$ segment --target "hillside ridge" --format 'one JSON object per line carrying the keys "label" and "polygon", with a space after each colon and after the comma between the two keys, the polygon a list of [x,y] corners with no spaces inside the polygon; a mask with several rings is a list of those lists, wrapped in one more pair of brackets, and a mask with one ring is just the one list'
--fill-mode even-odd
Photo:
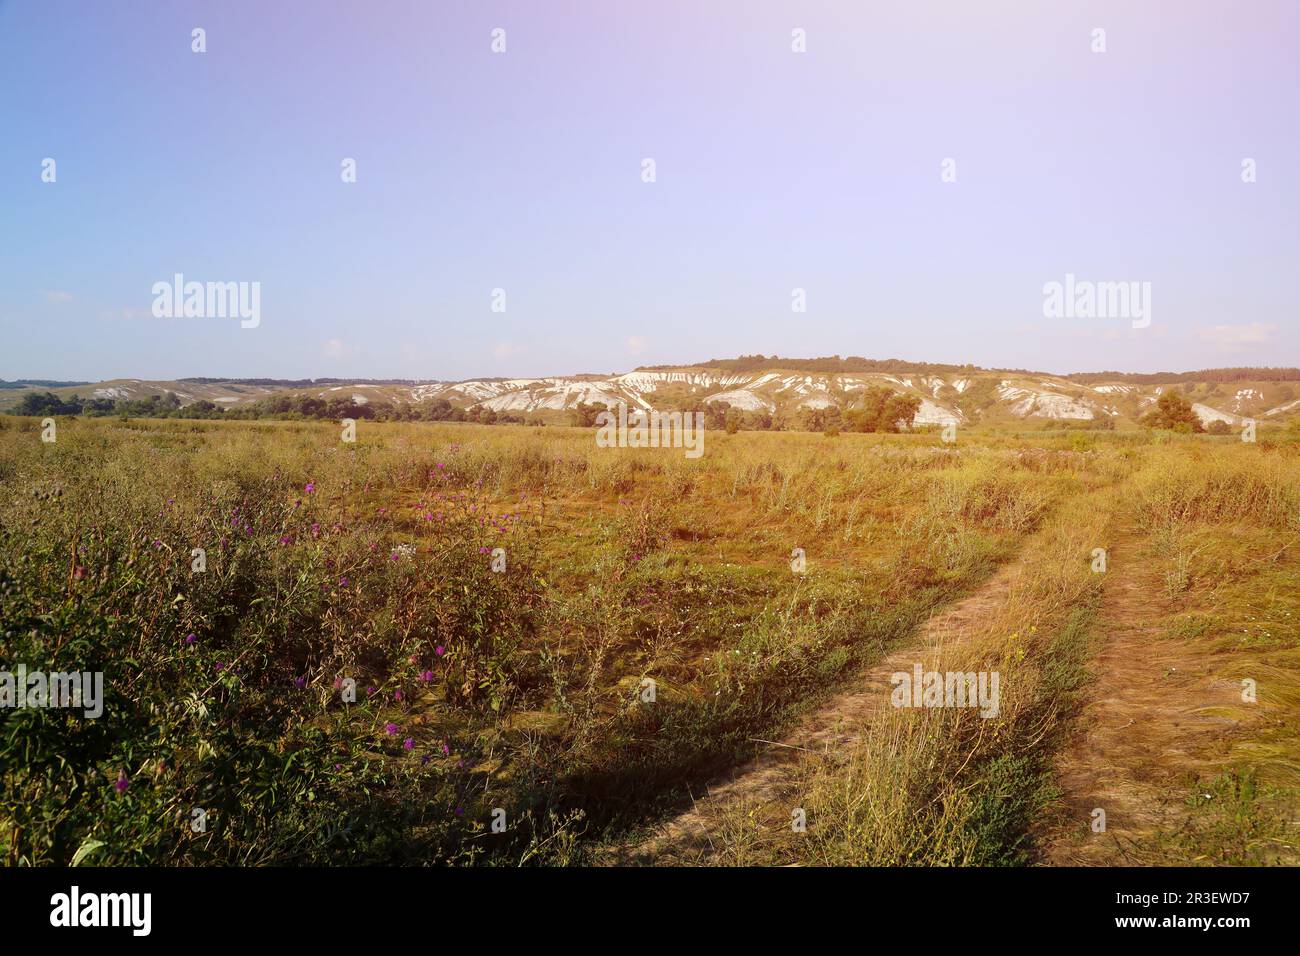
{"label": "hillside ridge", "polygon": [[518,377],[484,377],[453,381],[410,379],[293,379],[189,377],[172,380],[118,379],[49,388],[34,384],[0,390],[0,410],[12,410],[31,392],[51,392],[60,399],[104,402],[140,400],[171,393],[182,406],[205,401],[218,408],[235,409],[283,396],[365,405],[418,405],[431,402],[529,420],[565,422],[580,405],[692,410],[720,402],[747,415],[798,416],[835,408],[848,409],[867,388],[884,388],[919,399],[918,425],[968,424],[978,421],[1042,419],[1108,427],[1107,422],[1139,419],[1168,388],[1186,396],[1204,425],[1219,420],[1235,426],[1250,418],[1277,422],[1300,414],[1300,368],[1226,368],[1177,373],[1072,373],[1068,375],[957,365],[833,356],[813,359],[743,356],[692,365],[641,366],[624,373]]}

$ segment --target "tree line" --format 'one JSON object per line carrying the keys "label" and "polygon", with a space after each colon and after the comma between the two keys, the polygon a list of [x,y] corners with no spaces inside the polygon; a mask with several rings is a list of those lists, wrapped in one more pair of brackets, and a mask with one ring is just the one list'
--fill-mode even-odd
{"label": "tree line", "polygon": [[[172,391],[138,398],[83,398],[75,394],[66,399],[48,392],[29,392],[12,410],[13,414],[36,417],[82,415],[93,417],[162,418],[240,420],[337,420],[344,419],[413,422],[465,422],[483,424],[545,424],[541,417],[502,412],[480,406],[461,409],[440,397],[417,403],[372,402],[358,405],[349,397],[320,398],[301,394],[272,396],[258,401],[227,408],[206,399],[186,404]],[[679,411],[703,411],[706,428],[734,433],[743,430],[802,430],[833,434],[841,432],[895,432],[912,428],[921,403],[918,397],[896,393],[886,387],[872,386],[850,399],[845,407],[807,408],[775,411],[739,409],[724,401],[707,402],[701,407],[688,402]],[[610,409],[601,404],[581,403],[570,412],[570,422],[581,427],[595,427],[597,414]]]}
{"label": "tree line", "polygon": [[1261,381],[1274,382],[1289,382],[1300,381],[1300,368],[1276,367],[1232,367],[1181,372],[1133,373],[1110,372],[1078,373],[1062,376],[1067,380],[1083,384],[1091,384],[1109,382],[1128,384],[1177,384],[1191,382],[1203,382],[1215,384],[1226,384]]}
{"label": "tree line", "polygon": [[[846,407],[805,408],[773,411],[740,409],[725,401],[707,401],[701,406],[689,399],[677,401],[676,407],[664,406],[660,411],[703,412],[706,430],[723,430],[731,434],[741,431],[808,431],[836,434],[843,431],[862,432],[896,432],[912,428],[921,406],[920,397],[898,393],[881,386],[871,386],[848,401]],[[599,413],[615,410],[604,404],[580,402],[570,413],[570,423],[578,427],[595,427]]]}
{"label": "tree line", "polygon": [[[817,373],[968,374],[991,372],[1032,376],[1051,376],[1082,384],[1092,384],[1109,382],[1129,384],[1174,384],[1187,382],[1234,383],[1253,381],[1285,382],[1300,381],[1300,367],[1235,367],[1176,372],[1128,373],[1113,371],[1071,373],[1064,375],[1033,370],[1002,368],[988,369],[972,364],[929,363],[895,359],[877,360],[856,356],[842,357],[838,355],[803,359],[766,356],[760,353],[729,359],[712,359],[690,367],[715,369],[744,373],[777,369]],[[682,369],[680,365],[641,366],[637,371],[660,371]]]}
{"label": "tree line", "polygon": [[320,398],[302,395],[280,395],[228,408],[205,399],[185,405],[172,391],[136,399],[82,398],[75,394],[65,400],[50,392],[30,392],[13,408],[12,414],[40,417],[56,415],[70,415],[198,419],[245,420],[269,419],[290,420],[339,420],[345,418],[385,421],[459,421],[484,424],[543,424],[540,420],[480,407],[460,409],[441,397],[418,403],[373,402],[357,405],[348,397]]}

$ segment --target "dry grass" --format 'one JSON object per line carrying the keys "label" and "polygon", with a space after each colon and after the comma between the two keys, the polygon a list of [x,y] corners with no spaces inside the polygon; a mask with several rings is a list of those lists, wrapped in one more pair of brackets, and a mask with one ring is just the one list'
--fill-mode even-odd
{"label": "dry grass", "polygon": [[[60,421],[57,444],[41,444],[35,421],[0,419],[0,517],[6,617],[35,623],[5,630],[0,656],[68,667],[100,661],[135,721],[116,725],[61,765],[72,727],[5,716],[6,793],[6,852],[12,861],[64,862],[89,839],[104,840],[101,862],[325,861],[572,863],[689,808],[710,782],[834,707],[883,661],[912,653],[944,670],[999,670],[1001,716],[872,705],[856,742],[796,765],[778,795],[722,807],[705,839],[712,862],[1015,864],[1033,858],[1035,825],[1053,798],[1052,768],[1083,686],[1103,580],[1088,564],[1123,519],[1139,530],[1161,601],[1161,628],[1214,661],[1215,681],[1255,675],[1270,708],[1297,702],[1292,616],[1300,498],[1290,446],[1266,449],[1188,440],[1154,445],[1135,435],[966,433],[955,447],[931,435],[710,434],[698,461],[671,450],[602,449],[581,429],[362,423],[357,444],[341,444],[337,427],[322,423]],[[1242,733],[1214,768],[1255,762],[1267,788],[1294,786],[1295,726],[1280,717]],[[203,792],[221,800],[226,826],[208,840],[174,840],[169,815]],[[974,592],[979,611],[931,649],[925,620]],[[342,672],[379,691],[360,708],[341,709],[330,688]],[[178,694],[209,715],[207,732],[183,714],[151,726],[148,713],[172,713]],[[190,668],[240,661],[239,691]],[[484,824],[496,805],[516,824],[492,841]],[[123,800],[106,784],[125,766],[139,782]],[[85,796],[73,807],[51,782],[66,772]],[[205,577],[189,573],[189,552],[201,545],[213,556]],[[259,759],[280,767],[273,779],[241,778]],[[406,751],[380,732],[391,721],[414,741]],[[317,844],[300,836],[308,820],[331,822]],[[506,548],[509,572],[492,574],[487,551]],[[176,639],[195,631],[203,650],[183,657]],[[807,811],[808,833],[788,830],[793,807]],[[143,772],[157,760],[177,767],[172,777]],[[805,551],[807,573],[791,572],[793,548]],[[230,531],[231,508],[256,519]],[[647,678],[657,687],[652,705],[638,696]]]}

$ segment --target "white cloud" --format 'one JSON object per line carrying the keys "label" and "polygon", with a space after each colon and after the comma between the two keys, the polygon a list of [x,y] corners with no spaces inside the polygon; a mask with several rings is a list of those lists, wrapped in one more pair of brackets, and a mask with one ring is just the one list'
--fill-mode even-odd
{"label": "white cloud", "polygon": [[355,349],[347,345],[340,339],[334,338],[324,342],[322,349],[324,355],[328,358],[341,358],[355,351]]}
{"label": "white cloud", "polygon": [[49,303],[63,303],[72,300],[74,296],[71,292],[59,290],[42,290],[42,294]]}
{"label": "white cloud", "polygon": [[508,359],[523,352],[524,348],[511,341],[503,341],[495,345],[492,350],[495,358],[500,361]]}
{"label": "white cloud", "polygon": [[1219,325],[1200,330],[1199,334],[1202,339],[1216,346],[1233,351],[1241,350],[1268,343],[1277,331],[1278,326],[1255,322],[1254,323],[1235,325]]}
{"label": "white cloud", "polygon": [[626,344],[629,353],[634,355],[643,352],[648,346],[647,340],[643,337],[639,336],[632,336],[627,339]]}
{"label": "white cloud", "polygon": [[98,313],[98,319],[106,321],[132,321],[149,320],[153,318],[151,310],[129,307],[102,311]]}

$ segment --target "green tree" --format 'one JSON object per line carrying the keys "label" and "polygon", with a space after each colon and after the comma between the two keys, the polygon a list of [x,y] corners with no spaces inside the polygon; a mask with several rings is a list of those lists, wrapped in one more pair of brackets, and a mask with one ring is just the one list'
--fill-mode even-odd
{"label": "green tree", "polygon": [[574,426],[587,428],[595,427],[598,414],[603,411],[608,410],[604,406],[593,403],[580,402],[570,412],[570,420]]}
{"label": "green tree", "polygon": [[1142,418],[1142,423],[1148,427],[1172,430],[1183,433],[1202,432],[1204,429],[1190,402],[1173,390],[1166,390],[1159,397],[1155,408]]}
{"label": "green tree", "polygon": [[905,427],[910,430],[921,407],[921,399],[914,395],[894,394],[887,400],[881,413],[880,426],[880,431],[896,432]]}
{"label": "green tree", "polygon": [[77,415],[82,411],[82,403],[75,394],[69,402],[64,402],[52,393],[47,391],[43,393],[32,392],[25,395],[15,409],[15,413],[19,415],[41,416],[52,415]]}
{"label": "green tree", "polygon": [[918,396],[896,393],[884,386],[871,386],[866,389],[852,408],[844,415],[848,426],[852,431],[867,432],[898,432],[902,426],[910,429],[922,404]]}

